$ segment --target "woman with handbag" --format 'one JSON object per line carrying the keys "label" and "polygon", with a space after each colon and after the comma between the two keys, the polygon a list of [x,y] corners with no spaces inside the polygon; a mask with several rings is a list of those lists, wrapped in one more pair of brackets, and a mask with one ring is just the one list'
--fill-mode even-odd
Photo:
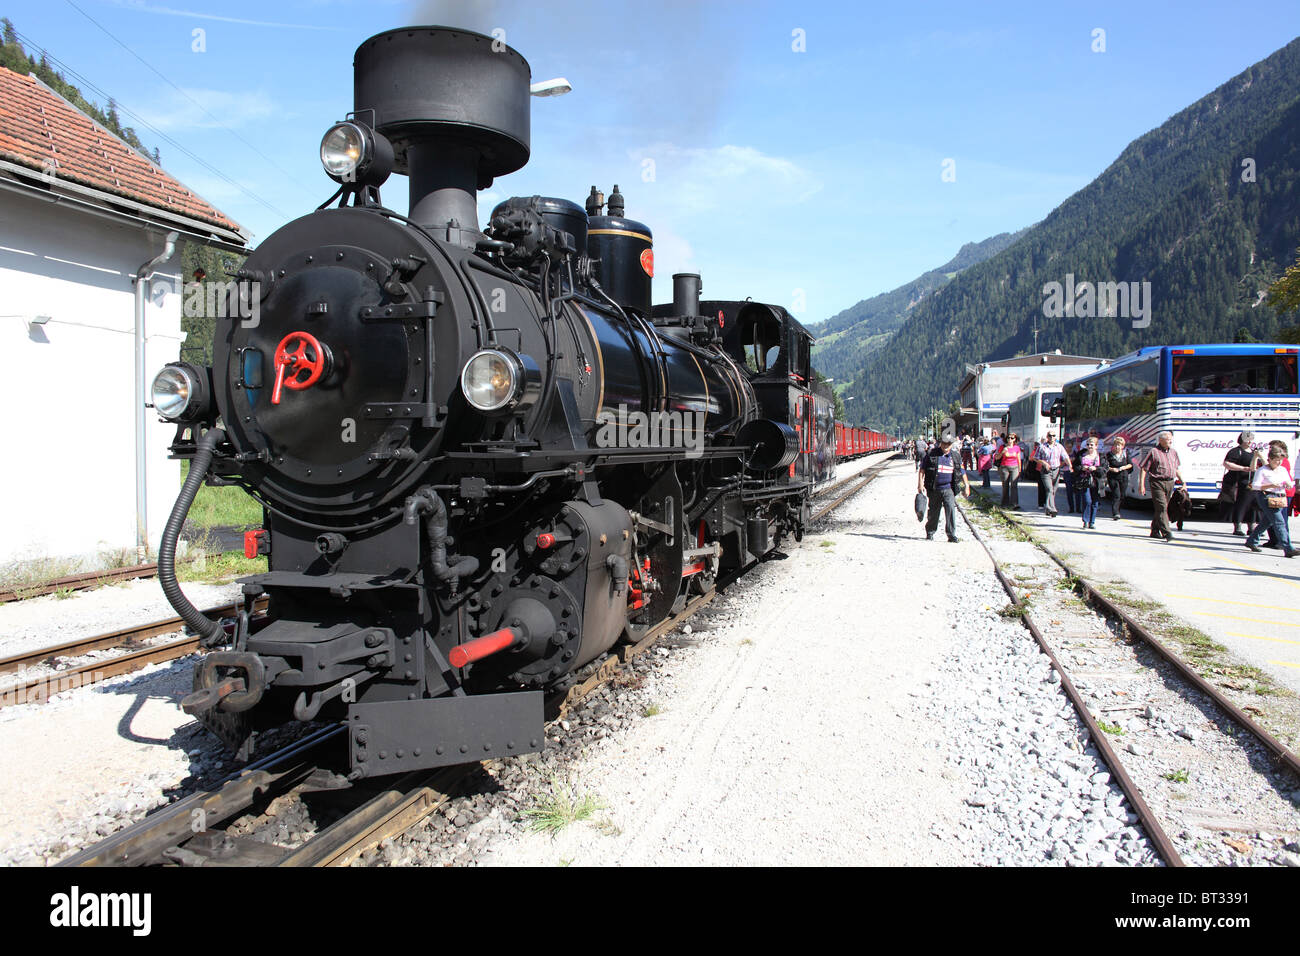
{"label": "woman with handbag", "polygon": [[1011,434],[1007,442],[993,457],[998,464],[1002,487],[1002,508],[1011,507],[1017,511],[1021,510],[1019,504],[1018,480],[1023,457],[1018,435]]}
{"label": "woman with handbag", "polygon": [[1224,472],[1220,497],[1222,518],[1230,514],[1233,524],[1232,534],[1239,536],[1246,534],[1242,529],[1243,523],[1248,527],[1255,522],[1251,520],[1256,496],[1250,491],[1250,479],[1256,468],[1262,463],[1259,454],[1253,450],[1254,432],[1244,431],[1238,435],[1237,445],[1227,453],[1223,462]]}
{"label": "woman with handbag", "polygon": [[1263,518],[1250,531],[1244,544],[1253,552],[1260,552],[1259,539],[1266,527],[1275,534],[1286,557],[1291,558],[1300,553],[1292,549],[1285,518],[1290,503],[1285,491],[1294,488],[1294,483],[1284,463],[1286,457],[1280,449],[1270,448],[1267,464],[1256,470],[1251,482],[1251,487]]}
{"label": "woman with handbag", "polygon": [[1095,522],[1100,500],[1101,476],[1104,472],[1102,460],[1098,450],[1098,438],[1089,437],[1084,446],[1074,457],[1072,486],[1076,494],[1084,529],[1095,529]]}

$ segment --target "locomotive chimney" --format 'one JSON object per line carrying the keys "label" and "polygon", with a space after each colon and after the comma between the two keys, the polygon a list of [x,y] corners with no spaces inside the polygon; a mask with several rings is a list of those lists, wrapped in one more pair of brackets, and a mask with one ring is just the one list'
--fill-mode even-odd
{"label": "locomotive chimney", "polygon": [[702,284],[699,274],[682,273],[673,275],[673,311],[675,315],[684,316],[695,316],[700,314],[700,295]]}
{"label": "locomotive chimney", "polygon": [[525,166],[530,152],[530,66],[517,52],[492,38],[466,30],[435,26],[401,28],[373,36],[358,47],[354,59],[354,113],[393,142],[396,172],[408,174],[410,187],[409,217],[435,235],[471,249],[480,238],[476,191],[490,186],[494,178]]}

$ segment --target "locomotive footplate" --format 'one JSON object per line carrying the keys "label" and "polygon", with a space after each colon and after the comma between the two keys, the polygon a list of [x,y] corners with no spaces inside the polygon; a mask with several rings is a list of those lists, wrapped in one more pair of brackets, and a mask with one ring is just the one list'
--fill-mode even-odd
{"label": "locomotive footplate", "polygon": [[353,777],[376,776],[465,763],[540,750],[544,739],[543,696],[541,690],[473,696],[353,704],[348,710],[349,750]]}

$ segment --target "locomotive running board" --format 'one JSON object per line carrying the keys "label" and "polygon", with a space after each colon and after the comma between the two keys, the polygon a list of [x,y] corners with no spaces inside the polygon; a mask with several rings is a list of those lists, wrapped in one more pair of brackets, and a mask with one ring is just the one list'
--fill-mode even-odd
{"label": "locomotive running board", "polygon": [[544,739],[543,691],[520,692],[459,697],[352,704],[348,711],[349,749],[352,770],[361,777],[377,776],[497,758],[540,750]]}

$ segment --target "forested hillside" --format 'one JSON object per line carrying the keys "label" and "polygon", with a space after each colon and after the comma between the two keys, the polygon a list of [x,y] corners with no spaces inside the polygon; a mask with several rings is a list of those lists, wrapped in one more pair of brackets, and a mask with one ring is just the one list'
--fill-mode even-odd
{"label": "forested hillside", "polygon": [[[879,349],[840,379],[852,378],[858,421],[911,427],[930,406],[945,407],[954,399],[964,365],[1029,352],[1036,318],[1041,349],[1114,357],[1142,345],[1274,337],[1282,323],[1264,299],[1268,286],[1291,264],[1300,241],[1300,40],[1296,40],[1130,144],[1109,168],[1004,251],[968,269],[918,304],[904,325]],[[1150,325],[1136,329],[1131,318],[1045,318],[1045,285],[1066,282],[1069,274],[1078,282],[1151,282]]]}
{"label": "forested hillside", "polygon": [[978,242],[965,243],[951,261],[893,290],[869,298],[809,328],[818,339],[813,351],[814,361],[823,374],[839,379],[858,370],[866,356],[883,345],[907,318],[911,310],[927,296],[947,283],[961,270],[985,260],[1009,246],[1028,230],[1013,233],[1003,233]]}

